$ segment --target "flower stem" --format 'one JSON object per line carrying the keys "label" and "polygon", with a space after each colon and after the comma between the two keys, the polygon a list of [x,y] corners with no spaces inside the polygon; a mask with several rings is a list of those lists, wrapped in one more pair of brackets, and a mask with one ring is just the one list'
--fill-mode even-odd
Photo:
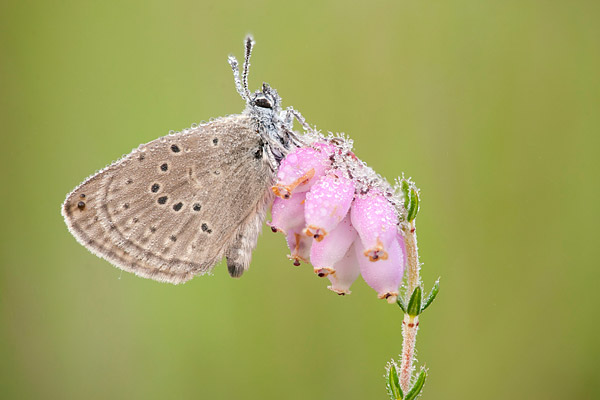
{"label": "flower stem", "polygon": [[[403,392],[406,393],[410,390],[410,384],[413,368],[416,339],[419,321],[417,316],[412,316],[405,312],[402,329],[403,340],[399,381]],[[416,287],[420,285],[420,272],[415,222],[413,221],[404,225],[403,229],[407,255],[407,289],[405,295],[405,304],[408,304],[410,298]]]}
{"label": "flower stem", "polygon": [[418,316],[415,317],[405,314],[402,328],[403,340],[400,373],[400,385],[404,393],[407,393],[410,389],[410,382],[413,370],[413,363],[415,350],[416,338],[418,327]]}
{"label": "flower stem", "polygon": [[412,222],[408,223],[403,227],[407,256],[407,282],[406,301],[408,301],[414,290],[420,283],[420,267],[418,253],[416,230],[415,221],[413,220]]}

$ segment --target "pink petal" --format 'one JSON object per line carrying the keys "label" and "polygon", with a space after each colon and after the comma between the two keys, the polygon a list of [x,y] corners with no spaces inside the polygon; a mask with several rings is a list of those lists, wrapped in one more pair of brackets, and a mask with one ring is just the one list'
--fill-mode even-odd
{"label": "pink petal", "polygon": [[352,226],[348,215],[343,221],[339,223],[337,227],[330,232],[323,240],[314,242],[311,248],[310,257],[311,264],[313,265],[315,273],[322,277],[334,272],[334,265],[343,258],[357,236],[356,230]]}
{"label": "pink petal", "polygon": [[317,181],[306,196],[305,209],[306,228],[305,233],[309,236],[313,236],[317,241],[321,240],[339,224],[345,217],[352,203],[354,196],[354,185],[353,181],[343,176],[340,172],[333,171]]}
{"label": "pink petal", "polygon": [[361,239],[364,252],[363,257],[368,257],[370,261],[386,260],[388,256],[388,249],[398,233],[397,223],[398,219],[394,206],[378,191],[371,190],[368,194],[357,196],[352,206],[351,213],[351,220]]}
{"label": "pink petal", "polygon": [[288,258],[294,261],[294,265],[299,266],[301,261],[308,263],[309,261],[311,246],[313,242],[312,238],[308,237],[302,233],[301,229],[289,231],[286,236],[286,240],[291,253]]}
{"label": "pink petal", "polygon": [[277,184],[271,188],[274,194],[280,198],[287,199],[291,197],[293,193],[307,192],[316,180],[324,174],[331,164],[329,157],[326,153],[310,147],[306,147],[296,149],[287,155],[281,162],[277,174]]}
{"label": "pink petal", "polygon": [[366,283],[378,293],[379,298],[386,299],[391,303],[397,301],[398,291],[403,275],[406,256],[398,237],[396,237],[391,242],[388,248],[388,257],[385,259],[380,259],[379,262],[370,262],[364,255],[359,241],[355,241],[355,253],[360,266],[360,272]]}
{"label": "pink petal", "polygon": [[329,289],[341,295],[350,294],[351,292],[349,289],[360,273],[360,269],[354,246],[351,246],[346,253],[334,266],[334,272],[329,274],[328,277],[332,285],[328,286]]}
{"label": "pink petal", "polygon": [[281,232],[285,234],[291,230],[295,230],[299,231],[303,229],[305,225],[304,211],[305,193],[299,193],[298,195],[288,199],[275,198],[272,208],[272,221],[267,223],[271,228],[273,232]]}

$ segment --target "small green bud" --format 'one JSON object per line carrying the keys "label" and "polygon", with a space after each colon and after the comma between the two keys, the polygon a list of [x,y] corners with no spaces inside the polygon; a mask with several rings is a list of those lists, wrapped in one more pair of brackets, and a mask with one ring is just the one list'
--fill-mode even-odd
{"label": "small green bud", "polygon": [[410,197],[409,207],[407,210],[407,221],[411,222],[411,221],[415,219],[417,215],[420,208],[420,204],[419,191],[413,183],[410,188],[409,198]]}
{"label": "small green bud", "polygon": [[407,211],[408,210],[410,201],[409,190],[409,184],[407,180],[406,179],[402,179],[401,184],[401,190],[403,195],[404,201],[404,207]]}
{"label": "small green bud", "polygon": [[396,181],[396,191],[400,192],[402,200],[402,204],[404,208],[404,212],[400,212],[401,216],[401,219],[410,222],[415,219],[417,215],[420,208],[420,193],[418,189],[414,183],[409,179],[404,178],[404,176]]}

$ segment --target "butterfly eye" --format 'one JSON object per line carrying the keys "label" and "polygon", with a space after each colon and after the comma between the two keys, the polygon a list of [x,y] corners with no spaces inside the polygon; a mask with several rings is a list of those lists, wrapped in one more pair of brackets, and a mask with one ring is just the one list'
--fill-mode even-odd
{"label": "butterfly eye", "polygon": [[264,108],[272,109],[273,107],[271,102],[267,97],[263,95],[259,95],[254,101],[254,104],[259,107]]}

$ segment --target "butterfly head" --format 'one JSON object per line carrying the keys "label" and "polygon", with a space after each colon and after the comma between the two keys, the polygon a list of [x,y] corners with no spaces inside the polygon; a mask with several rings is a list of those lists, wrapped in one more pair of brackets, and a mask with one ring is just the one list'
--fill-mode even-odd
{"label": "butterfly head", "polygon": [[247,105],[251,110],[260,115],[278,115],[280,111],[281,99],[276,90],[270,87],[267,83],[263,83],[262,89],[252,94],[248,88],[248,78],[251,52],[254,44],[252,37],[248,36],[245,40],[245,57],[242,71],[241,78],[237,59],[230,55],[229,62],[233,71],[236,88],[241,97],[246,101]]}
{"label": "butterfly head", "polygon": [[250,100],[249,105],[267,110],[271,110],[275,112],[279,111],[281,100],[276,90],[271,88],[267,83],[263,83],[262,91],[256,91]]}
{"label": "butterfly head", "polygon": [[276,90],[270,87],[267,83],[263,83],[261,90],[251,93],[248,88],[248,77],[251,53],[254,43],[252,37],[248,36],[245,40],[245,57],[241,77],[237,59],[229,55],[229,63],[233,71],[236,90],[246,102],[245,114],[250,114],[257,121],[260,128],[260,133],[271,157],[274,167],[278,165],[282,158],[293,148],[300,146],[302,142],[299,137],[293,130],[294,117],[300,121],[305,129],[311,129],[298,112],[290,108],[286,110],[281,110],[281,99]]}

